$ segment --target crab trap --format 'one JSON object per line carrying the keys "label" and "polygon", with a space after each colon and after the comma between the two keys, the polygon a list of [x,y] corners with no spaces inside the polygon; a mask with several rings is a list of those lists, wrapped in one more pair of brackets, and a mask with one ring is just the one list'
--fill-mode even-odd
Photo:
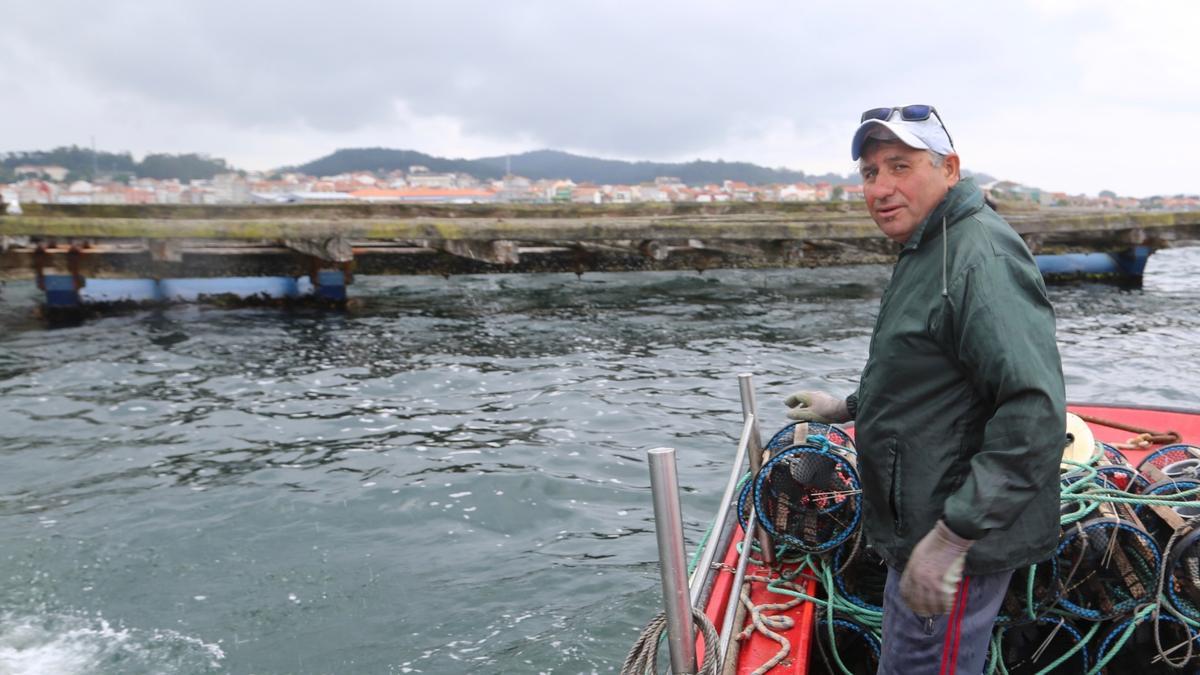
{"label": "crab trap", "polygon": [[822,553],[831,551],[844,543],[856,532],[861,520],[862,499],[855,452],[851,447],[834,442],[827,436],[808,435],[803,441],[780,450],[767,460],[748,485],[749,493],[744,490],[739,505],[739,514],[746,515],[745,496],[750,498],[763,528],[776,543],[803,553]]}

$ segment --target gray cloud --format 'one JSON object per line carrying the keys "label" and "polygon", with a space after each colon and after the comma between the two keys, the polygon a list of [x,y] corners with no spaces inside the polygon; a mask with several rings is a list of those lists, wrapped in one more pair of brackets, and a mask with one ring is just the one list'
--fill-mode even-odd
{"label": "gray cloud", "polygon": [[[1086,80],[1087,52],[1071,38],[1114,29],[1109,15],[1090,7],[1049,12],[1023,5],[996,7],[925,2],[873,4],[758,2],[739,3],[373,2],[354,0],[342,3],[118,0],[102,3],[28,3],[0,24],[0,84],[40,98],[42,107],[57,106],[102,120],[136,118],[146,139],[170,138],[169,128],[201,130],[194,149],[230,152],[219,135],[290,133],[354,142],[375,130],[382,146],[399,137],[417,149],[441,146],[412,136],[425,120],[447,120],[467,138],[642,158],[680,158],[757,146],[766,155],[767,132],[788,121],[798,135],[843,128],[821,156],[796,160],[844,166],[846,139],[860,109],[882,104],[932,102],[945,112],[952,134],[1019,102],[1064,100]],[[48,121],[27,119],[12,110],[0,113],[0,123],[49,133]],[[730,156],[777,163],[778,157]],[[22,148],[12,135],[3,149]],[[1012,120],[1015,129],[1033,120]]]}
{"label": "gray cloud", "polygon": [[[842,107],[847,99],[872,100],[862,82],[899,82],[941,76],[963,65],[953,44],[912,37],[923,20],[863,15],[835,7],[763,6],[619,3],[384,3],[346,2],[337,4],[196,2],[112,2],[75,5],[69,25],[62,7],[51,4],[28,7],[5,30],[37,35],[42,57],[55,59],[98,87],[242,127],[302,123],[327,132],[389,122],[400,102],[417,115],[445,115],[461,120],[468,131],[489,135],[527,135],[545,143],[633,154],[675,154],[706,148],[741,124],[763,117],[802,118]],[[963,89],[979,86],[963,73]]]}

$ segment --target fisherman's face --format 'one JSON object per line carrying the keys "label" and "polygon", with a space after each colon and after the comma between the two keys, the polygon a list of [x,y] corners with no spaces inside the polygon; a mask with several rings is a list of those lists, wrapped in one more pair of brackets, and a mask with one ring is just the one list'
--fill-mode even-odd
{"label": "fisherman's face", "polygon": [[898,142],[876,142],[869,145],[860,162],[860,172],[863,179],[865,196],[869,212],[882,232],[897,243],[905,244],[919,224],[924,221],[958,180],[958,157],[954,154],[948,155],[940,167],[935,167],[928,151],[915,149]]}

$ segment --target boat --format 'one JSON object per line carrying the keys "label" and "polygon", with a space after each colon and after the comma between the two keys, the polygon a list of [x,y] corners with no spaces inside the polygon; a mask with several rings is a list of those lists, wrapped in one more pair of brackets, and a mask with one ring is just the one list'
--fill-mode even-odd
{"label": "boat", "polygon": [[[1063,533],[1055,559],[1016,573],[998,620],[985,673],[1111,673],[1200,672],[1200,410],[1087,403],[1068,405],[1068,444],[1063,457]],[[885,569],[857,534],[856,476],[838,485],[852,489],[811,492],[822,471],[846,477],[854,464],[853,427],[788,424],[763,445],[759,440],[749,375],[742,375],[744,426],[729,486],[710,532],[698,547],[686,590],[693,616],[670,621],[671,597],[661,521],[659,537],[667,611],[657,630],[690,635],[669,635],[672,673],[808,675],[874,673],[879,653],[879,606]],[[792,535],[782,531],[779,514],[771,512],[771,474],[807,475],[809,519]],[[631,652],[622,673],[658,673],[645,638]],[[844,516],[820,532],[810,517],[839,512]],[[752,546],[743,546],[746,524],[757,523]],[[750,455],[750,472],[742,468],[742,454]],[[744,600],[731,603],[740,586]]]}

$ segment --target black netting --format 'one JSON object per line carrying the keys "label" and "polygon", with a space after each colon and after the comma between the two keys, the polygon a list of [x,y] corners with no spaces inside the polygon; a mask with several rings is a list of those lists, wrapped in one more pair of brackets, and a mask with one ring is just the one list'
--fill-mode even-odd
{"label": "black netting", "polygon": [[1193,522],[1186,526],[1173,546],[1167,568],[1166,593],[1171,604],[1183,614],[1194,620],[1200,620],[1200,522]]}
{"label": "black netting", "polygon": [[849,434],[839,426],[813,422],[805,423],[804,432],[801,437],[796,437],[801,423],[793,423],[784,427],[774,434],[766,447],[773,455],[789,447],[808,442],[808,436],[815,436],[826,438],[831,442],[854,451],[855,446]]}
{"label": "black netting", "polygon": [[[997,625],[1018,625],[1032,623],[1054,605],[1062,595],[1062,578],[1058,572],[1055,558],[1036,565],[1014,571],[1003,602],[996,621]],[[1030,585],[1031,576],[1033,585],[1031,590]]]}
{"label": "black netting", "polygon": [[[1144,504],[1138,504],[1133,507],[1134,512],[1143,526],[1151,535],[1160,546],[1165,546],[1170,539],[1174,532],[1174,526],[1163,518],[1156,509]],[[1165,480],[1149,485],[1143,492],[1143,497],[1170,498],[1181,493],[1200,488],[1200,481],[1192,479]],[[1187,518],[1193,515],[1192,511],[1194,507],[1180,506],[1171,506],[1172,510],[1182,517]],[[1181,499],[1188,501],[1200,501],[1200,494],[1195,494]]]}
{"label": "black netting", "polygon": [[833,619],[833,643],[830,642],[830,622],[825,618],[821,618],[814,628],[814,637],[817,647],[810,656],[808,674],[813,675],[842,675],[843,671],[838,666],[834,656],[834,648],[842,664],[849,672],[873,674],[877,671],[880,654],[880,643],[870,631],[856,622],[841,618]]}
{"label": "black netting", "polygon": [[754,505],[761,515],[762,526],[779,542],[808,553],[827,551],[846,541],[859,525],[861,499],[857,474],[853,465],[844,457],[829,450],[810,446],[801,446],[786,450],[766,463],[754,483]]}
{"label": "black netting", "polygon": [[884,592],[888,571],[885,561],[870,547],[862,543],[851,556],[852,545],[848,543],[838,548],[833,560],[834,580],[840,593],[854,604],[877,611],[882,611]]}
{"label": "black netting", "polygon": [[[1132,634],[1107,665],[1104,672],[1115,674],[1158,675],[1178,675],[1182,673],[1195,673],[1200,664],[1200,643],[1197,639],[1196,632],[1171,616],[1159,616],[1159,640],[1164,650],[1171,650],[1169,656],[1175,661],[1182,661],[1187,654],[1186,643],[1190,640],[1192,644],[1192,655],[1185,670],[1176,669],[1153,657],[1159,653],[1154,636],[1155,627],[1153,617],[1147,617],[1138,622]],[[1132,620],[1127,620],[1118,623],[1106,634],[1094,658],[1098,661],[1115,648]]]}
{"label": "black netting", "polygon": [[1138,470],[1143,471],[1146,466],[1152,465],[1161,470],[1168,465],[1175,464],[1192,459],[1200,459],[1200,447],[1184,444],[1167,445],[1148,455],[1138,465]]}
{"label": "black netting", "polygon": [[1154,595],[1160,557],[1158,546],[1137,521],[1131,511],[1121,510],[1121,517],[1117,519],[1110,515],[1100,515],[1071,526],[1064,531],[1056,556],[1057,570],[1065,592],[1058,606],[1071,614],[1087,620],[1099,620],[1116,617],[1151,599]]}
{"label": "black netting", "polygon": [[[1031,675],[1039,672],[1062,657],[1082,640],[1083,632],[1066,619],[1046,617],[1034,622],[1004,629],[1001,640],[1001,657],[1009,675]],[[1054,668],[1053,673],[1066,675],[1085,675],[1089,666],[1089,652],[1085,647]]]}
{"label": "black netting", "polygon": [[1091,464],[1097,473],[1091,479],[1103,488],[1122,490],[1132,493],[1140,493],[1150,483],[1137,470],[1120,451],[1109,445],[1102,443],[1097,443],[1098,451]]}

